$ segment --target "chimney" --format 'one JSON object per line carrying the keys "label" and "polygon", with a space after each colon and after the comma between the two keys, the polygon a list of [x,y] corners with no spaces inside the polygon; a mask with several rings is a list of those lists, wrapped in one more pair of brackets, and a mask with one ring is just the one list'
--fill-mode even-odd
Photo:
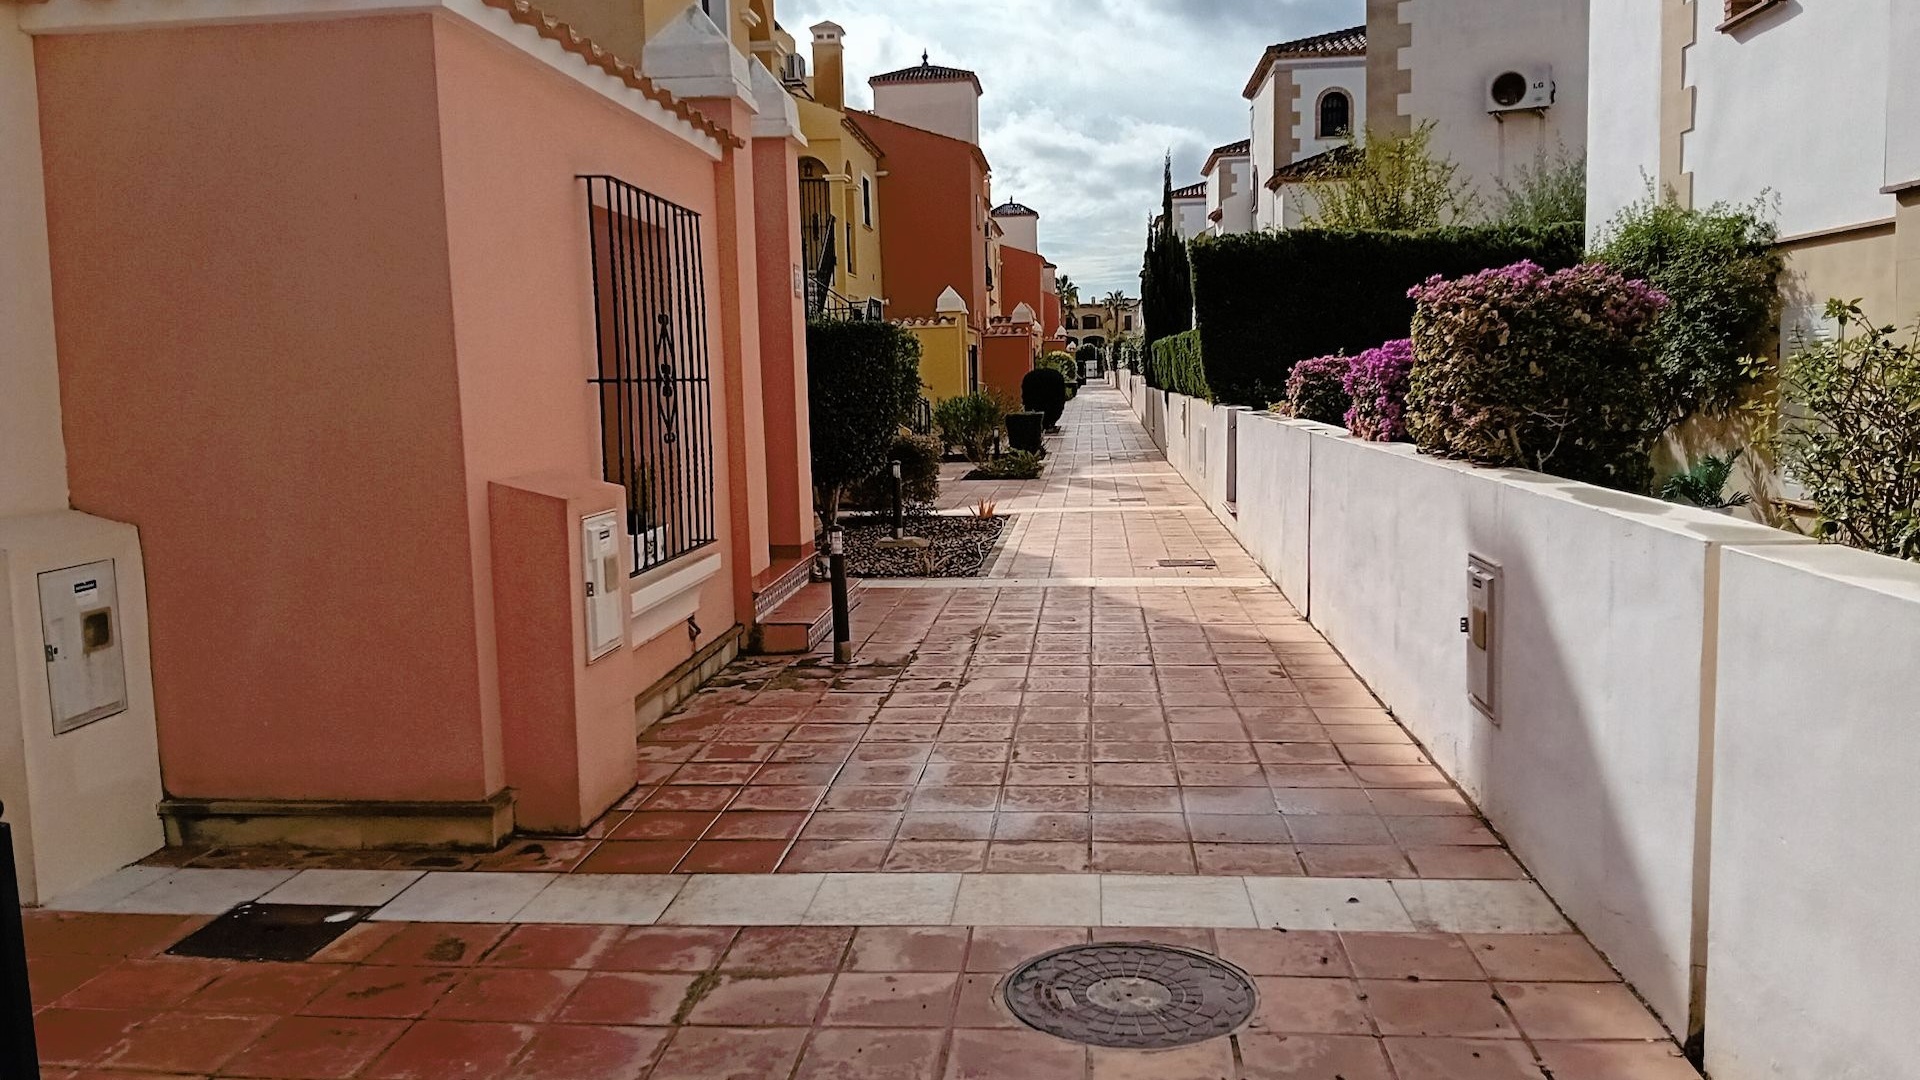
{"label": "chimney", "polygon": [[815,102],[835,110],[844,110],[843,27],[829,21],[812,26],[813,91]]}

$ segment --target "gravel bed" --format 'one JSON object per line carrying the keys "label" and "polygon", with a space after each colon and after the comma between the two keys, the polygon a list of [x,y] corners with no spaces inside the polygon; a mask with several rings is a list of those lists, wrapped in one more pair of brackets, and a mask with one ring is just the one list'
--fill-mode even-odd
{"label": "gravel bed", "polygon": [[907,537],[925,537],[932,542],[930,548],[885,550],[876,546],[877,541],[891,536],[891,515],[868,518],[842,518],[849,576],[862,577],[978,577],[993,546],[1008,521],[1003,515],[983,518],[968,516],[908,515],[905,522]]}

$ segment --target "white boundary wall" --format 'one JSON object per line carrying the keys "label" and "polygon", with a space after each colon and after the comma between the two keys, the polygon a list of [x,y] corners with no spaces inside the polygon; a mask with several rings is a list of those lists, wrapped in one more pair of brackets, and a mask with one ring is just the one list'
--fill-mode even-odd
{"label": "white boundary wall", "polygon": [[[1920,927],[1896,913],[1920,893],[1920,853],[1910,831],[1920,816],[1920,566],[1830,547],[1748,522],[1529,472],[1479,468],[1417,454],[1409,445],[1356,441],[1337,428],[1242,411],[1237,421],[1237,505],[1224,503],[1226,409],[1167,394],[1168,458],[1289,597],[1480,806],[1526,866],[1681,1038],[1704,1025],[1715,1080],[1787,1077],[1920,1078],[1920,1064],[1891,1053],[1920,1004]],[[1496,668],[1497,726],[1468,703],[1464,617],[1469,554],[1501,566]],[[1125,374],[1121,386],[1138,412],[1164,396]],[[1836,929],[1859,926],[1857,948],[1835,947]],[[1849,1053],[1875,1067],[1848,1071]]]}

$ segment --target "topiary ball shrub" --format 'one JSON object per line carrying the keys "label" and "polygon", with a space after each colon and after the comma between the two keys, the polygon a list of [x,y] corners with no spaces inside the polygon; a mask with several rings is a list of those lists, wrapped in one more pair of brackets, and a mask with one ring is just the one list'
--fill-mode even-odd
{"label": "topiary ball shrub", "polygon": [[1353,359],[1343,355],[1332,355],[1302,360],[1295,364],[1286,382],[1286,397],[1276,409],[1294,418],[1341,426],[1352,403],[1346,388],[1346,382]]}
{"label": "topiary ball shrub", "polygon": [[1344,389],[1351,403],[1344,417],[1346,427],[1356,437],[1371,441],[1404,441],[1407,434],[1404,416],[1414,354],[1411,339],[1401,339],[1364,352],[1353,358],[1344,381]]}
{"label": "topiary ball shrub", "polygon": [[1050,367],[1033,369],[1024,376],[1021,387],[1023,405],[1027,411],[1043,413],[1047,428],[1055,427],[1063,414],[1068,397],[1065,377],[1058,371]]}
{"label": "topiary ball shrub", "polygon": [[1036,411],[1008,413],[1006,420],[1009,446],[1014,450],[1039,454],[1043,452],[1045,419],[1044,414]]}
{"label": "topiary ball shrub", "polygon": [[1667,300],[1658,290],[1594,263],[1552,273],[1525,261],[1450,281],[1436,277],[1410,291],[1417,304],[1412,337],[1415,356],[1404,415],[1408,431],[1421,450],[1483,464],[1531,469],[1623,490],[1646,492],[1652,480],[1649,450],[1667,423],[1651,330]]}

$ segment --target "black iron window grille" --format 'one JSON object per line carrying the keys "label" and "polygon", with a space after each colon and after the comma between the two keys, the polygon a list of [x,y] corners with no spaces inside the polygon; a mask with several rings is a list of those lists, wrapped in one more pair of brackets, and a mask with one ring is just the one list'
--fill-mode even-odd
{"label": "black iron window grille", "polygon": [[587,184],[598,355],[597,375],[589,381],[600,394],[604,478],[625,488],[635,576],[716,541],[713,445],[706,307],[699,214],[612,177],[582,176]]}

